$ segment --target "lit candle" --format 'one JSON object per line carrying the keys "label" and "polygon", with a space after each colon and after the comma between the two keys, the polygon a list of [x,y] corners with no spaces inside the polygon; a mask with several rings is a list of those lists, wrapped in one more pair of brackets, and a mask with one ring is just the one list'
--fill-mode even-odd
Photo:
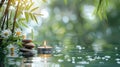
{"label": "lit candle", "polygon": [[47,43],[48,42],[44,41],[43,46],[39,47],[38,48],[38,54],[51,54],[52,52],[52,47],[48,46],[47,47]]}

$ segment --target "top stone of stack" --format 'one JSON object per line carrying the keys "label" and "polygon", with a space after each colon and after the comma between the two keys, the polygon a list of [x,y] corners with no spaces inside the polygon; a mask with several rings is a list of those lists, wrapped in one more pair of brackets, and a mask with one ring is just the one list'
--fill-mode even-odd
{"label": "top stone of stack", "polygon": [[34,41],[31,40],[25,39],[21,41],[24,43],[29,43]]}
{"label": "top stone of stack", "polygon": [[31,40],[24,40],[22,41],[23,43],[23,47],[28,48],[26,49],[31,49],[35,47],[35,44],[31,42],[33,41]]}

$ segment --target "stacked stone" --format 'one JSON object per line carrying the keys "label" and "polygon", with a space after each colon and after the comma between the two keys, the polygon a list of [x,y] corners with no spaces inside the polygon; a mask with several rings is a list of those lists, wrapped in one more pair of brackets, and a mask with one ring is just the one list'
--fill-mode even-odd
{"label": "stacked stone", "polygon": [[34,43],[32,43],[32,40],[24,40],[22,41],[23,43],[23,48],[20,48],[21,53],[22,51],[22,56],[26,58],[31,57],[33,57],[35,55],[33,51],[34,46],[35,47]]}

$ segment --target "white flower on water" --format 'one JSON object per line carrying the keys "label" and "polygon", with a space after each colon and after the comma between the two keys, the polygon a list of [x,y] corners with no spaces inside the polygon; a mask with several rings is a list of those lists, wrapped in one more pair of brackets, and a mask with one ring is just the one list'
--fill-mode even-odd
{"label": "white flower on water", "polygon": [[10,30],[8,29],[4,30],[3,30],[1,34],[2,37],[7,38],[12,34]]}

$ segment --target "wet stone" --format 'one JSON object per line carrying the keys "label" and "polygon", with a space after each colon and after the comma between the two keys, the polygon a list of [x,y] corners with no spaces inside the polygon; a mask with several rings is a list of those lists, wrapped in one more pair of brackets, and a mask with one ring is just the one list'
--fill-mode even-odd
{"label": "wet stone", "polygon": [[23,56],[27,58],[28,57],[33,57],[35,54],[31,51],[29,52],[23,52],[22,55]]}
{"label": "wet stone", "polygon": [[24,48],[20,48],[20,51],[23,52],[31,52],[31,50],[29,49]]}
{"label": "wet stone", "polygon": [[32,40],[28,40],[26,39],[21,41],[24,43],[28,43],[32,42]]}
{"label": "wet stone", "polygon": [[28,49],[31,49],[35,47],[34,43],[28,43],[23,45],[25,46],[24,47]]}

